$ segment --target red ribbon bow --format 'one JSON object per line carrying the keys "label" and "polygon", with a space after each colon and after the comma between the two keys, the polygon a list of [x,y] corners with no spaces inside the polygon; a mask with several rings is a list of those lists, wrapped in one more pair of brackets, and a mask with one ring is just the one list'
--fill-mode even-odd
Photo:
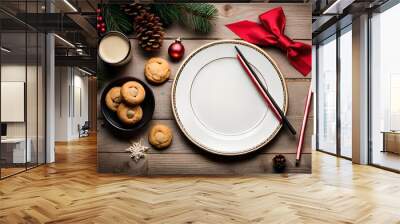
{"label": "red ribbon bow", "polygon": [[286,19],[283,11],[281,7],[277,7],[264,13],[259,16],[260,24],[246,20],[226,25],[230,30],[246,41],[263,46],[275,46],[286,52],[291,65],[306,77],[311,72],[311,46],[307,44],[293,41],[288,37],[284,33],[286,23]]}

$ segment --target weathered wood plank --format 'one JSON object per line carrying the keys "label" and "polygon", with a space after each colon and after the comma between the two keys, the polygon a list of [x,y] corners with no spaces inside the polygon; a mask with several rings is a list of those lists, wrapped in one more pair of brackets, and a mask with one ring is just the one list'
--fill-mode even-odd
{"label": "weathered wood plank", "polygon": [[166,38],[170,38],[174,39],[179,36],[183,38],[204,39],[228,39],[237,38],[237,36],[224,26],[241,20],[248,20],[258,22],[258,16],[264,12],[273,8],[281,6],[283,9],[286,16],[286,25],[285,34],[292,39],[299,39],[308,40],[312,38],[311,25],[312,16],[310,4],[294,3],[288,3],[284,4],[280,3],[234,3],[218,3],[217,6],[219,14],[215,22],[214,28],[210,33],[204,34],[196,33],[177,24],[175,24],[166,30]]}
{"label": "weathered wood plank", "polygon": [[[163,150],[159,150],[152,147],[149,149],[148,153],[155,154],[176,154],[183,153],[187,154],[194,153],[194,154],[203,153],[203,150],[192,143],[186,138],[179,128],[174,120],[152,120],[149,125],[130,139],[132,141],[138,141],[142,138],[144,145],[149,145],[147,135],[150,127],[155,124],[160,123],[171,127],[173,134],[173,144],[168,148]],[[297,144],[299,134],[295,137],[290,134],[284,127],[271,142],[258,151],[262,154],[296,153]],[[106,127],[102,127],[99,123],[98,138],[97,137],[98,148],[98,152],[125,152],[125,149],[129,147],[129,140],[113,135]],[[312,119],[309,119],[305,135],[305,139],[303,153],[311,153],[311,138],[313,131],[313,123]],[[296,130],[300,131],[302,119],[290,119]]]}
{"label": "weathered wood plank", "polygon": [[[273,173],[272,164],[272,158],[276,155],[262,155],[236,159],[219,159],[215,157],[205,157],[207,156],[200,157],[190,154],[182,154],[175,156],[173,162],[167,155],[161,154],[152,154],[147,158],[148,164],[148,175],[200,175],[205,173],[209,175],[237,175],[244,174],[267,173]],[[305,165],[295,166],[295,154],[284,154],[287,159],[288,169],[287,171],[291,173],[310,173],[311,171],[311,165],[311,154],[307,154],[303,155],[303,160]]]}
{"label": "weathered wood plank", "polygon": [[[168,60],[168,47],[174,40],[165,40],[162,48],[160,51],[149,54],[144,54],[139,48],[137,44],[137,40],[131,39],[131,44],[133,48],[133,52],[138,52],[133,55],[132,61],[126,65],[116,68],[116,77],[119,76],[132,75],[139,78],[144,78],[144,67],[147,60],[151,57],[155,56],[164,58]],[[286,57],[286,54],[279,49],[272,47],[267,48],[263,48],[271,57],[277,64],[282,73],[285,78],[307,78],[311,79],[311,74],[305,77],[294,68],[289,62]],[[215,41],[213,40],[187,40],[183,39],[183,43],[185,46],[185,57],[195,50],[202,46],[206,44]],[[171,76],[170,78],[172,81],[183,60],[179,62],[173,62],[169,60],[171,67]],[[309,44],[312,42],[310,41],[300,41]]]}
{"label": "weathered wood plank", "polygon": [[[311,80],[295,80],[297,81],[290,80],[286,80],[289,98],[288,103],[288,107],[287,116],[296,117],[303,117],[308,93],[310,85],[311,85]],[[309,114],[309,118],[313,118],[314,114],[311,104],[311,109]]]}
{"label": "weathered wood plank", "polygon": [[97,171],[101,173],[128,173],[128,171],[130,175],[143,175],[147,173],[148,164],[147,159],[142,159],[136,162],[130,158],[128,153],[97,153]]}
{"label": "weathered wood plank", "polygon": [[[273,173],[272,162],[272,158],[276,155],[272,154],[266,154],[252,155],[239,158],[235,157],[225,158],[221,158],[213,156],[201,156],[194,154],[149,154],[137,163],[131,159],[127,153],[98,153],[98,171],[108,173],[120,173],[132,175],[154,176],[165,175],[205,175],[209,176],[216,175],[243,175],[269,173]],[[295,167],[295,154],[284,154],[287,160],[287,172],[292,173],[311,173],[311,153],[303,154],[301,162],[299,166]]]}

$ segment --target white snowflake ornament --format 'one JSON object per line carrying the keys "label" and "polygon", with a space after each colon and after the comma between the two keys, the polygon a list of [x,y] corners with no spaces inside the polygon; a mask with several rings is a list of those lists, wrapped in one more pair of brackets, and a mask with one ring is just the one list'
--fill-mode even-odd
{"label": "white snowflake ornament", "polygon": [[145,154],[149,148],[149,147],[143,145],[142,143],[142,139],[141,139],[137,142],[131,142],[131,145],[124,151],[130,152],[130,157],[137,162],[142,158],[145,157]]}

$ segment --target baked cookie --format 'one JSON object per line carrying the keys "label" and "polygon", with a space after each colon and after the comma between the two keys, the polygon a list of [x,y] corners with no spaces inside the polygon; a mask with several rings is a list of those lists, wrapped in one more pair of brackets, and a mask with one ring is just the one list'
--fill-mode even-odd
{"label": "baked cookie", "polygon": [[157,57],[153,57],[148,60],[145,66],[145,75],[147,79],[151,82],[156,84],[160,84],[166,81],[169,77],[171,72],[169,63],[164,59]]}
{"label": "baked cookie", "polygon": [[110,89],[106,95],[105,100],[107,107],[111,110],[115,112],[116,110],[117,112],[118,107],[121,103],[122,102],[121,91],[121,87],[114,87]]}
{"label": "baked cookie", "polygon": [[118,108],[117,113],[118,118],[125,124],[128,125],[132,125],[136,123],[142,119],[143,113],[142,108],[139,106],[133,106],[122,103],[121,103]]}
{"label": "baked cookie", "polygon": [[121,88],[121,95],[125,102],[131,105],[137,105],[141,103],[144,100],[145,96],[145,90],[143,86],[139,83],[135,81],[129,81],[125,83],[124,83]]}
{"label": "baked cookie", "polygon": [[161,124],[156,124],[158,125],[154,125],[150,130],[148,137],[149,143],[155,147],[156,148],[160,149],[168,147],[171,144],[173,136],[172,137],[172,132],[170,128],[166,126]]}

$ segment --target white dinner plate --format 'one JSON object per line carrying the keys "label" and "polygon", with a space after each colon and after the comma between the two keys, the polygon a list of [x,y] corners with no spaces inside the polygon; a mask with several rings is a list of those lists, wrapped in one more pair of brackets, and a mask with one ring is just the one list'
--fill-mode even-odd
{"label": "white dinner plate", "polygon": [[288,99],[287,89],[282,74],[275,63],[268,54],[258,47],[243,41],[228,40],[230,41],[219,41],[208,44],[194,51],[183,63],[177,73],[172,88],[172,106],[174,115],[179,127],[188,138],[196,145],[212,153],[223,155],[239,155],[251,152],[267,144],[280,131],[281,125],[258,92],[248,76],[247,76],[236,57],[237,53],[233,47],[237,45],[259,76],[276,102],[286,115]]}

